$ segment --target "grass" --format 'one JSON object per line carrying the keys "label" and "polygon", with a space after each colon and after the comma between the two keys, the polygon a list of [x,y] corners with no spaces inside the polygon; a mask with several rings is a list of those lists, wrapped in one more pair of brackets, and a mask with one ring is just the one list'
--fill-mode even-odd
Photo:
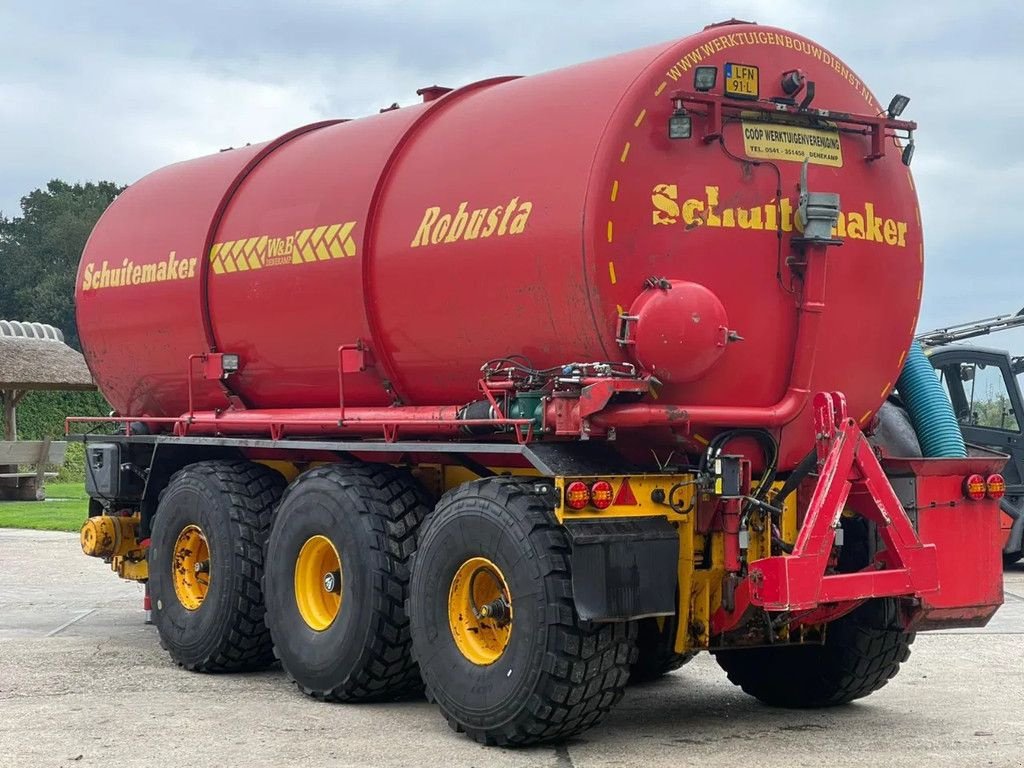
{"label": "grass", "polygon": [[47,483],[46,488],[46,500],[41,502],[29,501],[0,501],[0,528],[24,528],[42,530],[78,532],[87,516],[88,500],[83,483]]}

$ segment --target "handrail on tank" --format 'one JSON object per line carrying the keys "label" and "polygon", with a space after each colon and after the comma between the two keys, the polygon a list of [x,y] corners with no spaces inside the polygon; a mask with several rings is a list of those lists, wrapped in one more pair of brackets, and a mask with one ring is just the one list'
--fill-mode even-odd
{"label": "handrail on tank", "polygon": [[239,434],[269,433],[272,439],[281,439],[288,433],[294,436],[310,430],[318,434],[337,434],[382,435],[386,442],[397,441],[400,428],[421,435],[441,435],[456,437],[467,427],[491,427],[511,430],[520,444],[530,442],[534,436],[534,421],[528,418],[507,418],[498,406],[491,391],[483,380],[478,383],[497,415],[493,418],[466,419],[459,416],[462,405],[367,407],[345,407],[345,373],[362,372],[372,363],[372,353],[361,339],[355,343],[343,344],[338,347],[338,404],[336,408],[208,410],[195,411],[193,383],[196,360],[203,362],[205,379],[220,379],[237,368],[224,369],[224,353],[198,353],[189,355],[187,361],[188,411],[177,417],[119,416],[97,417],[69,417],[65,419],[65,434],[69,434],[73,423],[112,423],[122,425],[126,434],[131,434],[131,423],[171,424],[174,435],[201,434]]}
{"label": "handrail on tank", "polygon": [[912,134],[917,128],[917,122],[894,119],[884,111],[877,114],[856,114],[810,108],[809,105],[791,105],[763,99],[751,100],[738,104],[722,94],[677,90],[669,96],[674,101],[706,108],[706,128],[701,140],[708,143],[721,138],[726,116],[738,116],[755,109],[774,116],[782,114],[800,118],[811,117],[852,126],[870,137],[872,151],[863,158],[869,162],[883,158],[886,154],[887,140],[898,135],[888,131],[905,131],[912,144]]}
{"label": "handrail on tank", "polygon": [[111,416],[104,417],[88,416],[71,416],[65,418],[64,431],[65,437],[71,434],[71,424],[100,424],[107,423],[124,425],[124,435],[132,435],[131,423],[158,423],[175,424],[181,421],[181,417],[133,417]]}
{"label": "handrail on tank", "polygon": [[350,408],[361,415],[346,418],[343,424],[338,424],[337,409],[303,409],[297,412],[290,409],[252,410],[232,412],[197,412],[176,417],[128,416],[91,417],[87,416],[65,417],[65,435],[71,434],[71,424],[115,424],[124,426],[124,434],[132,434],[131,427],[133,423],[173,425],[174,435],[251,435],[268,432],[272,439],[304,435],[310,430],[325,436],[351,435],[384,437],[388,442],[396,441],[399,428],[420,435],[445,435],[455,437],[466,427],[510,427],[520,443],[529,442],[533,435],[533,420],[524,418],[482,419],[462,419],[449,415],[433,418],[428,413],[456,413],[458,406],[406,406],[395,408]]}

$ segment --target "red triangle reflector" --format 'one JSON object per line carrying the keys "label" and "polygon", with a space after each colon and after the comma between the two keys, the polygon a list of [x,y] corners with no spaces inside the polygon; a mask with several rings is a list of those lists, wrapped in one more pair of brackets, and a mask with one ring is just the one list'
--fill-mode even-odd
{"label": "red triangle reflector", "polygon": [[624,478],[612,504],[615,505],[625,505],[636,506],[638,503],[630,484],[628,478]]}

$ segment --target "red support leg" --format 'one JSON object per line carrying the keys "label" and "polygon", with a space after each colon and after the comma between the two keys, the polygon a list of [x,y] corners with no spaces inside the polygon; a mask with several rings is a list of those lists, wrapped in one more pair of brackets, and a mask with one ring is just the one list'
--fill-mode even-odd
{"label": "red support leg", "polygon": [[[919,597],[939,589],[935,546],[922,544],[895,494],[870,445],[854,420],[847,416],[845,400],[840,393],[818,393],[813,402],[819,461],[819,479],[792,554],[766,558],[750,563],[749,570],[751,603],[770,611],[807,611],[823,605],[851,602],[878,597],[908,596]],[[860,572],[845,574],[826,574],[840,521],[850,495],[853,490],[865,490],[872,501],[858,511],[875,523],[885,547],[873,563]]]}

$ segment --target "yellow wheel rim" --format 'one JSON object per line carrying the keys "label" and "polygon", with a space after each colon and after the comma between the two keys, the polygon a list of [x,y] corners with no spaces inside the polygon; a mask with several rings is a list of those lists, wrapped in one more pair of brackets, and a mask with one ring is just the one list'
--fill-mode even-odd
{"label": "yellow wheel rim", "polygon": [[323,631],[333,623],[340,611],[343,589],[343,578],[340,557],[333,543],[323,535],[314,535],[303,544],[296,561],[294,578],[296,602],[301,616],[310,628],[317,631]]}
{"label": "yellow wheel rim", "polygon": [[509,642],[512,626],[511,594],[501,571],[495,564],[486,558],[474,557],[463,563],[456,573],[451,584],[448,601],[449,622],[452,635],[459,650],[466,659],[479,666],[486,666],[495,662],[500,658]]}
{"label": "yellow wheel rim", "polygon": [[208,592],[211,574],[211,565],[209,545],[201,528],[196,525],[188,525],[179,534],[175,542],[172,566],[172,575],[175,592],[179,601],[187,610],[194,611],[201,606]]}

